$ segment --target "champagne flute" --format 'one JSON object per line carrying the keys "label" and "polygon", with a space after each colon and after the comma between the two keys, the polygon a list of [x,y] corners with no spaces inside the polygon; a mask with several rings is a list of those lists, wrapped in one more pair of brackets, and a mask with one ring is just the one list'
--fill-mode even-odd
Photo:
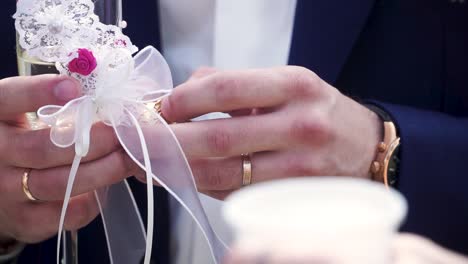
{"label": "champagne flute", "polygon": [[[22,49],[17,40],[17,53],[18,71],[20,76],[30,76],[43,74],[58,73],[54,63],[46,62],[34,57],[29,56],[26,51]],[[95,7],[95,13],[99,18],[101,22],[105,24],[120,25],[122,20],[122,7],[121,0],[93,0]],[[74,231],[63,231],[63,249],[62,264],[78,264],[78,233],[75,229]],[[36,112],[26,113],[26,116],[31,130],[35,130],[44,128],[44,124],[39,121]]]}

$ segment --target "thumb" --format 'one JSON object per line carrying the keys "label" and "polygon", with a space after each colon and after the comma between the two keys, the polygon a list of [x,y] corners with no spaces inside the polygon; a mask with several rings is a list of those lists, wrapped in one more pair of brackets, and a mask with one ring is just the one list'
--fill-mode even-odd
{"label": "thumb", "polygon": [[48,75],[13,77],[0,80],[0,120],[11,120],[26,112],[34,112],[41,107],[45,105],[62,105],[71,100],[81,95],[81,90],[79,82],[71,77],[48,74]]}

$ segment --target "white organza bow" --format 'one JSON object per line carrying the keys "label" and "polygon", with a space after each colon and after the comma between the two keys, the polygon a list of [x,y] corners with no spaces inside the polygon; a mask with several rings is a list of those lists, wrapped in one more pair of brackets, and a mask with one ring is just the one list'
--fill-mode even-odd
{"label": "white organza bow", "polygon": [[[45,106],[38,110],[38,117],[52,128],[50,136],[54,144],[60,147],[71,147],[74,143],[76,155],[71,169],[60,219],[58,249],[60,249],[60,237],[75,178],[81,159],[87,155],[90,145],[90,129],[95,122],[102,122],[113,127],[117,137],[125,151],[138,166],[146,172],[148,207],[147,232],[146,234],[134,200],[126,181],[104,190],[95,191],[104,224],[110,257],[112,263],[139,263],[143,254],[145,255],[145,264],[150,262],[154,221],[153,216],[154,210],[152,180],[156,181],[168,191],[186,209],[196,222],[207,240],[215,262],[220,263],[226,249],[225,245],[211,228],[199,199],[191,169],[177,139],[167,123],[149,105],[169,94],[173,86],[169,67],[160,53],[152,47],[146,47],[133,58],[127,49],[115,49],[110,52],[96,52],[102,54],[98,59],[98,67],[95,74],[86,79],[80,80],[85,87],[93,87],[93,89],[85,89],[83,96],[71,101],[64,106]],[[64,67],[57,63],[57,68],[63,73],[74,76]]]}

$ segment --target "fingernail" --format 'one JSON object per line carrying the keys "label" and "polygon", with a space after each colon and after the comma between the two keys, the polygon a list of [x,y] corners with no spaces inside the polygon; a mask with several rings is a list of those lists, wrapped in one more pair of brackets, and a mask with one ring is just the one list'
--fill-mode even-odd
{"label": "fingernail", "polygon": [[70,80],[64,80],[60,82],[55,86],[53,91],[56,98],[61,101],[68,101],[75,98],[79,96],[79,90],[76,83]]}

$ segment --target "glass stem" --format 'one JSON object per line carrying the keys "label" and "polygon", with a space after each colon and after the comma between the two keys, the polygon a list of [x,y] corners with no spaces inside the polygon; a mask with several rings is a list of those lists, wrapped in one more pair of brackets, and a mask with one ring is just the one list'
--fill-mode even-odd
{"label": "glass stem", "polygon": [[62,264],[78,264],[78,232],[76,231],[63,231],[63,251]]}

